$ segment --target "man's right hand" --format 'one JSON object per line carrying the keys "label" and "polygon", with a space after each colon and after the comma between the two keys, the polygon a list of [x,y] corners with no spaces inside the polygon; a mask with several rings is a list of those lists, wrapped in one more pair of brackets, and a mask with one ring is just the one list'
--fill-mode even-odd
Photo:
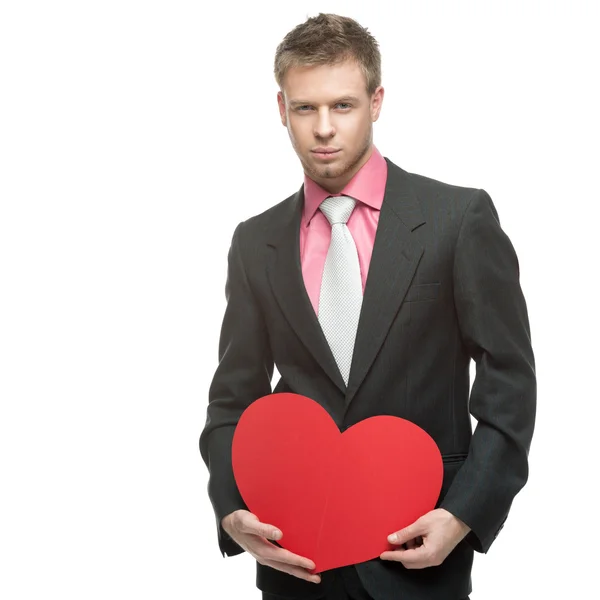
{"label": "man's right hand", "polygon": [[287,573],[299,578],[315,583],[320,583],[321,579],[319,575],[310,573],[315,567],[314,561],[292,553],[269,542],[268,540],[280,540],[283,534],[274,526],[262,523],[258,520],[257,516],[246,510],[237,510],[222,518],[222,526],[234,541],[257,560],[261,564]]}

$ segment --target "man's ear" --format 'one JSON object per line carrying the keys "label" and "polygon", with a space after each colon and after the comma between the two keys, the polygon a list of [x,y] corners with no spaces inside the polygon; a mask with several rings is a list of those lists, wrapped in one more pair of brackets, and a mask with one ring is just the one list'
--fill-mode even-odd
{"label": "man's ear", "polygon": [[287,117],[286,112],[285,101],[283,96],[283,92],[279,91],[277,95],[278,104],[280,115],[280,116],[283,126],[287,127]]}
{"label": "man's ear", "polygon": [[384,88],[381,86],[379,86],[374,93],[371,98],[371,117],[373,122],[377,121],[380,115],[384,94]]}

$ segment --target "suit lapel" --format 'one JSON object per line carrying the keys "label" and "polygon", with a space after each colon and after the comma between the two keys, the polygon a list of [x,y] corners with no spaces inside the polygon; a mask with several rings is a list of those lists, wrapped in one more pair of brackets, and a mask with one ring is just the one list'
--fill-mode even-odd
{"label": "suit lapel", "polygon": [[388,165],[387,181],[364,294],[348,385],[346,387],[308,296],[302,276],[299,245],[299,231],[304,200],[303,185],[295,195],[282,204],[283,217],[279,216],[270,233],[268,244],[271,248],[267,268],[268,277],[275,297],[290,326],[324,371],[346,397],[346,407],[351,402],[367,374],[386,337],[393,320],[403,301],[423,253],[423,248],[414,238],[412,232],[425,222],[416,195],[409,182],[406,172],[386,158]]}
{"label": "suit lapel", "polygon": [[363,300],[346,396],[346,406],[351,402],[369,370],[385,339],[394,318],[400,308],[419,262],[423,253],[423,248],[414,238],[413,231],[425,222],[416,195],[411,187],[406,173],[386,158],[388,165],[388,172],[385,193],[377,229]]}
{"label": "suit lapel", "polygon": [[342,393],[346,395],[346,386],[314,311],[303,280],[300,260],[299,239],[299,231],[304,200],[303,186],[288,202],[283,203],[284,216],[282,220],[277,222],[271,233],[268,243],[271,249],[267,267],[268,277],[275,297],[290,326],[329,377],[338,387]]}

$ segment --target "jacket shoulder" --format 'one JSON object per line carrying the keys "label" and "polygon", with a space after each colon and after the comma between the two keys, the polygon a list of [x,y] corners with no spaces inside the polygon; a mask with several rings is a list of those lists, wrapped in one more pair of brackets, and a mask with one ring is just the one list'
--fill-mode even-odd
{"label": "jacket shoulder", "polygon": [[244,221],[244,226],[250,229],[257,228],[267,228],[274,222],[276,222],[283,218],[293,210],[298,195],[298,191],[287,197],[287,198],[272,206],[262,212],[250,217]]}
{"label": "jacket shoulder", "polygon": [[420,174],[407,172],[408,177],[416,192],[421,196],[434,196],[442,198],[457,199],[464,198],[469,199],[480,189],[475,187],[453,184],[426,176]]}
{"label": "jacket shoulder", "polygon": [[274,230],[276,230],[280,224],[291,218],[297,206],[299,192],[295,192],[283,200],[260,213],[251,216],[239,223],[236,229],[240,244],[245,248],[264,246]]}
{"label": "jacket shoulder", "polygon": [[426,218],[436,220],[449,218],[453,221],[460,223],[472,200],[480,193],[487,194],[483,189],[472,186],[457,185],[415,173],[406,172],[407,177]]}

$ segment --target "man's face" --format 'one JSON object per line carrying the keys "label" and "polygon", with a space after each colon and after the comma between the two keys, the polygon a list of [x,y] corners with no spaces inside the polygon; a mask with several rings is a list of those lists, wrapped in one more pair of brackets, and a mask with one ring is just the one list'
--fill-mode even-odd
{"label": "man's face", "polygon": [[282,124],[287,127],[290,139],[307,175],[333,194],[339,192],[370,157],[372,150],[372,125],[379,117],[384,91],[380,85],[372,96],[367,95],[365,77],[354,61],[347,61],[340,64],[292,68],[286,74],[282,91],[278,93],[278,101]]}

